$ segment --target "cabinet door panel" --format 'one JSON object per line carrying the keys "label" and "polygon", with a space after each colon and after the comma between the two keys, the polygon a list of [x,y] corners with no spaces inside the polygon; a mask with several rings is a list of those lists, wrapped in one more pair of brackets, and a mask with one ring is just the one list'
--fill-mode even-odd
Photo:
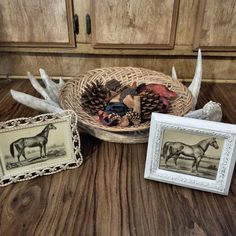
{"label": "cabinet door panel", "polygon": [[194,45],[195,49],[199,47],[206,50],[213,51],[236,51],[236,0],[224,0],[226,1],[218,0],[200,0],[196,29]]}
{"label": "cabinet door panel", "polygon": [[92,8],[92,34],[94,47],[107,48],[172,48],[174,44],[177,18],[178,12],[179,0],[118,0],[120,1],[112,0],[91,0]]}
{"label": "cabinet door panel", "polygon": [[73,22],[72,3],[70,0],[31,0],[33,1],[25,0],[0,0],[0,46],[6,46],[16,45],[25,46],[38,46],[61,47],[59,46],[67,47],[74,46]]}

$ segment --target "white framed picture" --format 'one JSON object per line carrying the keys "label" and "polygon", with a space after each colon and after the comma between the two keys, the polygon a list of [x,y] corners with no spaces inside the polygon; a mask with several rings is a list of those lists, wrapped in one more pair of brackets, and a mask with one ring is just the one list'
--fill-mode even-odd
{"label": "white framed picture", "polygon": [[80,150],[80,138],[77,129],[77,115],[72,111],[65,111],[58,113],[45,114],[34,117],[22,118],[6,121],[8,122],[0,122],[0,186],[5,186],[9,184],[34,178],[39,176],[53,174],[68,169],[76,168],[82,164],[82,156]]}
{"label": "white framed picture", "polygon": [[207,191],[224,195],[228,195],[230,185],[236,158],[236,125],[195,119],[156,113],[152,114],[147,154],[144,177],[148,179],[200,190]]}

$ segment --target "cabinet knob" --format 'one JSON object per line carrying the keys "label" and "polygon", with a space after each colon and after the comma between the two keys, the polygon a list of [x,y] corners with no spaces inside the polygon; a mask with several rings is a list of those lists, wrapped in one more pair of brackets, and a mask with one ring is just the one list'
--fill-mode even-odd
{"label": "cabinet knob", "polygon": [[79,33],[79,19],[77,14],[75,14],[74,17],[74,33],[78,35]]}
{"label": "cabinet knob", "polygon": [[86,17],[86,31],[88,35],[91,34],[91,19],[89,14],[87,14]]}

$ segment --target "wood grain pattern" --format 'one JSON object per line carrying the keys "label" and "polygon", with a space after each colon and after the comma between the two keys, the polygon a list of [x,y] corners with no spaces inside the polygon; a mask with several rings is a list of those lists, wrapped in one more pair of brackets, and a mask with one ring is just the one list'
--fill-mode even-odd
{"label": "wood grain pattern", "polygon": [[55,1],[45,0],[37,0],[33,1],[21,0],[22,1],[14,0],[2,0],[0,3],[0,46],[38,46],[44,47],[48,46],[53,47],[66,46],[74,46],[74,40],[72,14],[72,0],[59,0]]}
{"label": "wood grain pattern", "polygon": [[[193,56],[196,49],[200,46],[206,51],[205,55],[209,56],[228,57],[236,57],[235,42],[235,5],[234,0],[227,1],[213,0],[183,0],[179,1],[179,12],[175,6],[173,18],[178,12],[178,20],[172,24],[174,30],[170,29],[172,33],[176,30],[176,37],[175,44],[171,50],[161,44],[155,45],[150,44],[143,46],[148,48],[146,50],[138,46],[132,45],[136,39],[135,37],[131,38],[127,35],[132,44],[128,45],[129,41],[124,43],[131,48],[113,48],[118,46],[114,44],[102,46],[108,48],[94,48],[92,44],[92,35],[86,35],[85,18],[87,13],[92,15],[92,19],[95,19],[91,11],[92,6],[91,1],[77,0],[73,0],[74,12],[79,15],[80,29],[80,34],[76,36],[77,45],[75,47],[72,25],[73,12],[72,7],[71,0],[57,0],[57,2],[50,1],[50,4],[56,5],[58,1],[62,2],[66,1],[67,7],[66,12],[69,20],[68,21],[70,43],[59,43],[35,42],[13,43],[9,42],[1,43],[0,51],[11,52],[30,52],[45,53],[70,54],[74,55],[78,54],[121,55],[152,55],[175,56]],[[173,0],[164,1],[160,0],[156,1],[152,0],[146,1],[142,0],[136,1],[122,1],[116,6],[116,1],[110,0],[111,6],[114,6],[113,11],[119,15],[120,9],[119,4],[131,2],[132,8],[130,12],[134,15],[136,11],[140,14],[135,19],[134,23],[139,19],[146,19],[139,24],[145,24],[140,33],[145,33],[143,38],[148,40],[153,39],[153,35],[157,37],[157,40],[166,40],[158,37],[167,34],[162,32],[169,32],[169,27],[166,28],[166,23],[160,22],[167,18],[161,16],[161,21],[151,25],[155,28],[150,33],[146,34],[145,30],[149,28],[146,26],[147,18],[141,16],[147,14],[147,9],[146,5],[150,3],[155,4],[161,9],[161,1],[164,5]],[[6,27],[10,34],[1,34],[0,38],[3,37],[8,38],[18,34],[13,32],[19,25],[19,20],[11,14],[11,18],[8,13],[10,9],[4,11],[4,18],[7,13],[7,18],[11,22],[0,28],[0,32],[3,32]],[[47,34],[42,40],[46,39],[50,36],[49,27],[54,28],[47,22],[48,28],[42,27],[33,27],[25,29],[20,32],[21,37],[29,37],[25,33],[25,31],[29,32],[33,31],[40,34],[42,39],[47,29]],[[26,11],[33,12],[28,15],[35,21],[27,21],[27,25],[33,25],[38,18],[37,24],[44,21],[41,14],[39,15],[37,9],[31,8]],[[39,1],[43,7],[48,1],[37,0],[27,6],[35,6]],[[165,8],[162,13],[166,16],[172,12]],[[0,25],[5,24],[0,9]],[[102,4],[108,2],[108,0],[96,1],[96,4]],[[139,11],[138,6],[145,5],[145,11]],[[12,4],[17,1],[3,0],[0,4],[8,2]],[[204,15],[205,2],[210,5]],[[156,30],[157,25],[161,35],[153,34]],[[19,16],[28,19],[22,10]],[[18,2],[16,6],[21,6],[25,1]],[[36,10],[37,19],[31,16]],[[106,20],[110,14],[101,16]],[[174,35],[171,33],[171,41],[173,44]],[[115,34],[119,34],[116,29],[112,28]],[[149,13],[155,12],[155,8],[152,8]],[[223,10],[218,14],[218,7]],[[92,26],[92,34],[96,33]],[[65,30],[65,27],[61,27],[57,34],[61,29]],[[108,13],[112,11],[109,6]],[[33,38],[38,36],[33,33]],[[217,46],[218,40],[221,46]],[[132,2],[137,4],[133,7]],[[175,28],[174,23],[178,23]],[[152,16],[150,21],[153,22]],[[99,29],[102,28],[100,23]],[[122,27],[119,23],[118,27]]]}
{"label": "wood grain pattern", "polygon": [[133,0],[127,1],[123,0],[118,2],[107,0],[99,1],[93,0],[91,1],[92,13],[93,43],[94,47],[105,48],[127,48],[131,47],[140,48],[172,48],[174,44],[175,35],[178,11],[179,0],[165,0],[167,1],[159,0],[158,1],[150,0],[146,1],[142,0]]}
{"label": "wood grain pattern", "polygon": [[[193,78],[197,56],[191,57],[173,57],[151,56],[129,56],[99,55],[101,56],[93,55],[74,55],[74,56],[62,54],[53,55],[45,54],[32,54],[2,53],[0,63],[0,75],[6,75],[25,76],[27,71],[31,72],[35,75],[39,75],[39,68],[44,68],[50,76],[56,76],[75,77],[81,73],[85,72],[92,69],[104,67],[119,66],[126,66],[141,67],[162,72],[170,75],[172,66],[174,65],[176,69],[178,77],[185,80],[190,80]],[[236,58],[213,58],[205,57],[203,53],[203,79],[214,81],[232,81],[236,81]]]}
{"label": "wood grain pattern", "polygon": [[174,50],[177,50],[176,45],[179,45],[187,47],[187,45],[188,45],[192,47],[195,31],[195,26],[197,19],[198,1],[194,0],[181,0],[180,2],[178,18],[176,35],[175,46]]}
{"label": "wood grain pattern", "polygon": [[205,50],[226,51],[236,51],[236,30],[235,32],[236,24],[236,4],[235,0],[229,0],[225,1],[217,0],[200,0],[197,23],[196,28],[195,39],[193,47],[196,48],[200,47]]}
{"label": "wood grain pattern", "polygon": [[[170,235],[177,236],[234,235],[236,230],[236,175],[233,176],[230,192],[228,197],[203,192],[143,179],[147,145],[143,144],[136,145],[118,144],[100,141],[88,135],[83,134],[81,138],[82,144],[82,152],[86,162],[78,169],[63,172],[50,176],[39,177],[33,180],[11,185],[0,189],[0,235],[22,235],[26,236],[37,235],[129,235]],[[224,122],[236,123],[235,101],[236,97],[235,91],[236,85],[212,84],[203,84],[200,95],[198,107],[212,99],[222,104],[224,115]],[[19,81],[15,80],[8,84],[4,83],[0,85],[0,122],[11,118],[34,115],[38,113],[13,101],[9,94],[10,88],[35,94],[34,90],[29,86],[28,81]]]}
{"label": "wood grain pattern", "polygon": [[[78,55],[116,55],[139,56],[163,56],[168,57],[168,56],[172,57],[179,56],[192,56],[196,55],[196,50],[193,50],[193,45],[175,45],[173,50],[165,49],[140,49],[142,48],[137,49],[133,48],[127,49],[109,48],[104,49],[100,48],[93,48],[92,44],[86,43],[77,43],[75,48],[69,47],[40,47],[11,47],[13,46],[0,47],[0,53],[3,52],[36,53],[41,54],[41,55],[46,53],[49,54],[67,54],[73,56]],[[232,51],[218,52],[220,51],[205,51],[204,55],[214,57],[229,58],[233,57],[236,58],[236,53]],[[77,40],[81,36],[76,36]]]}

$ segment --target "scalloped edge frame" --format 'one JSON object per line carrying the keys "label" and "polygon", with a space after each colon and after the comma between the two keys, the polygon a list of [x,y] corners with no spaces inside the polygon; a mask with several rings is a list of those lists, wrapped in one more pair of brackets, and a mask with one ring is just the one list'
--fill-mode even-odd
{"label": "scalloped edge frame", "polygon": [[[153,113],[152,116],[151,123],[148,146],[145,169],[144,178],[162,182],[195,189],[224,195],[228,195],[236,158],[236,125],[210,121],[197,120],[195,119],[162,114]],[[190,133],[198,135],[200,134],[205,135],[211,135],[219,138],[223,138],[224,142],[216,178],[215,180],[190,175],[166,170],[159,168],[162,141],[164,132],[165,129]]]}
{"label": "scalloped edge frame", "polygon": [[14,175],[4,175],[0,177],[0,187],[6,186],[12,183],[15,183],[27,180],[33,179],[39,176],[55,174],[63,170],[72,169],[79,167],[83,162],[80,146],[80,138],[78,130],[77,120],[77,116],[75,112],[71,110],[67,110],[57,113],[49,113],[40,115],[33,117],[22,118],[14,119],[4,122],[0,122],[0,133],[8,131],[10,132],[14,130],[20,130],[24,128],[28,128],[54,122],[55,123],[59,121],[68,121],[71,129],[72,137],[72,148],[74,152],[74,160],[71,161],[65,160],[65,162],[58,164],[50,164],[49,166],[36,169],[32,171],[25,171],[21,173]]}

